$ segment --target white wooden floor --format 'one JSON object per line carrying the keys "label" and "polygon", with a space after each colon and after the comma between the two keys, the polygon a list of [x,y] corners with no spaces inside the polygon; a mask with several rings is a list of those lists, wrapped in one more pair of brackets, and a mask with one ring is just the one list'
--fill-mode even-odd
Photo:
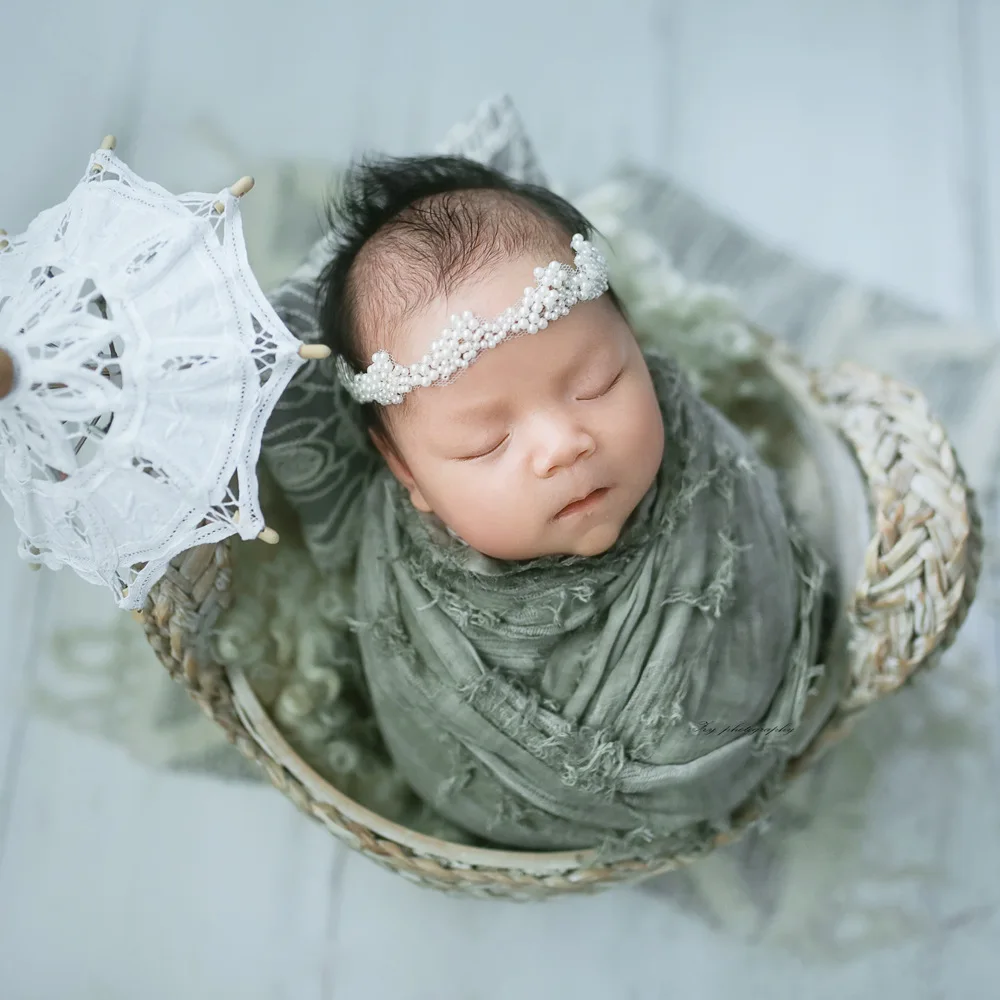
{"label": "white wooden floor", "polygon": [[[211,191],[235,179],[199,138],[199,121],[222,125],[243,148],[247,173],[273,155],[332,159],[366,147],[424,152],[484,97],[512,92],[553,176],[570,186],[594,181],[622,158],[664,168],[778,243],[955,316],[1000,324],[1000,0],[619,0],[615,3],[515,0],[487,7],[456,0],[423,3],[191,0],[158,5],[130,0],[36,0],[0,5],[0,225],[16,233],[41,209],[64,198],[106,131],[118,134],[122,155],[147,177]],[[954,840],[956,882],[928,887],[932,931],[911,943],[852,960],[813,961],[777,955],[715,935],[646,892],[630,891],[533,907],[454,900],[419,889],[342,850],[271,790],[151,771],[110,747],[32,716],[26,698],[33,676],[46,668],[46,634],[54,620],[94,614],[72,578],[29,571],[13,557],[14,529],[5,506],[0,512],[0,999],[5,1000],[201,1000],[205,998],[323,1000],[694,996],[981,998],[995,996],[1000,969],[997,855]],[[996,669],[996,622],[981,608],[972,624]],[[966,885],[978,884],[980,916],[957,921]]]}

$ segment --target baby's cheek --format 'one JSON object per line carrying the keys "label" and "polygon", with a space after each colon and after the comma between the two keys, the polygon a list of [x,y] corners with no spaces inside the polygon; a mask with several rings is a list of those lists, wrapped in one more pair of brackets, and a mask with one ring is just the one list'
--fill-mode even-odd
{"label": "baby's cheek", "polygon": [[651,479],[661,464],[665,445],[664,429],[661,412],[655,396],[651,390],[636,408],[629,429],[630,449],[633,454],[633,466],[637,474],[644,479]]}
{"label": "baby's cheek", "polygon": [[510,551],[503,558],[523,558],[522,548],[537,539],[540,515],[537,504],[526,493],[523,485],[509,473],[504,474],[498,469],[496,474],[480,478],[473,489],[467,491],[470,496],[464,507],[463,516],[471,532],[475,532],[495,552]]}
{"label": "baby's cheek", "polygon": [[459,468],[451,471],[447,484],[442,491],[442,498],[453,515],[467,523],[476,524],[486,521],[495,521],[503,511],[505,498],[503,483],[496,481],[491,477],[471,468]]}

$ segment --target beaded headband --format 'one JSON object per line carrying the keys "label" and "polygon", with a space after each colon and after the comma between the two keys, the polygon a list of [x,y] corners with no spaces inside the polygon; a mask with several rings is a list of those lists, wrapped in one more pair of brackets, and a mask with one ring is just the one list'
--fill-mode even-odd
{"label": "beaded headband", "polygon": [[521,300],[492,321],[485,321],[469,312],[451,317],[451,324],[420,361],[408,366],[398,365],[385,350],[374,353],[371,364],[365,373],[356,373],[342,356],[336,359],[338,378],[354,399],[362,403],[375,402],[384,406],[402,402],[405,395],[417,387],[449,382],[486,350],[524,333],[534,334],[568,312],[576,302],[599,298],[608,288],[608,267],[601,253],[579,234],[575,234],[570,242],[575,254],[574,267],[554,261],[544,268],[535,268],[536,286],[525,288]]}

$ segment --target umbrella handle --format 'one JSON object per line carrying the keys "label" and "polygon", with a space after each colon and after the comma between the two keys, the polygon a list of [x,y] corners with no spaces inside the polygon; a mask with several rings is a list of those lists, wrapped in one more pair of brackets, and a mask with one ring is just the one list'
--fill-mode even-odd
{"label": "umbrella handle", "polygon": [[14,365],[13,360],[8,352],[0,348],[0,399],[5,398],[12,391],[14,383]]}

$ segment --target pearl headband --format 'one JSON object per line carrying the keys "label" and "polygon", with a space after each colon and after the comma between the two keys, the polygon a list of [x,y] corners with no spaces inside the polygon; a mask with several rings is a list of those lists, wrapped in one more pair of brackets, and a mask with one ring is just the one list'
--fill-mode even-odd
{"label": "pearl headband", "polygon": [[408,366],[398,365],[385,350],[374,353],[371,364],[365,373],[356,373],[342,356],[336,359],[338,378],[354,399],[362,403],[375,402],[383,406],[400,403],[413,388],[452,381],[455,375],[475,361],[481,352],[524,333],[534,334],[568,312],[576,302],[599,298],[608,288],[608,271],[606,261],[598,250],[577,233],[570,242],[575,254],[574,268],[553,260],[546,268],[535,268],[536,286],[526,288],[520,301],[489,323],[468,312],[450,317],[451,324],[420,361]]}

